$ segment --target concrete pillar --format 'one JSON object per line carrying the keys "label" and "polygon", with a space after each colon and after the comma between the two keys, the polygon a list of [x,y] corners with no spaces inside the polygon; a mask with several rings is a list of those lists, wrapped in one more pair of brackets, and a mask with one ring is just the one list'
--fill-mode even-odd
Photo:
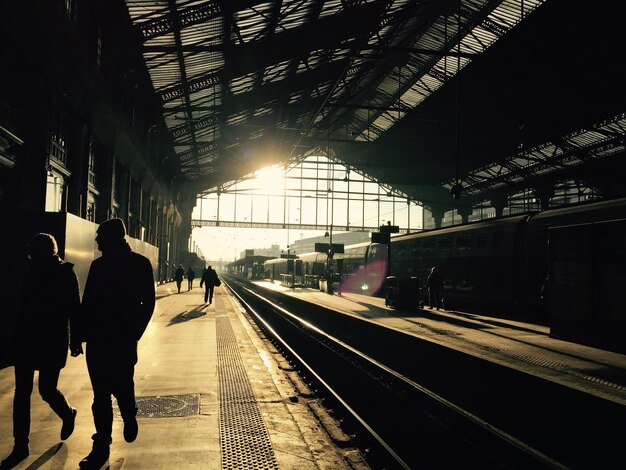
{"label": "concrete pillar", "polygon": [[508,204],[508,194],[499,194],[491,197],[490,204],[494,207],[496,213],[496,217],[502,217],[504,208],[506,208]]}
{"label": "concrete pillar", "polygon": [[183,253],[190,251],[189,246],[189,242],[191,235],[191,217],[193,209],[195,205],[195,194],[185,194],[181,193],[179,196],[177,207],[182,220],[176,231],[178,250],[178,257],[181,258]]}
{"label": "concrete pillar", "polygon": [[157,246],[159,246],[157,239],[158,239],[157,232],[158,228],[157,217],[158,217],[157,210],[157,205],[156,201],[152,198],[150,198],[150,203],[149,219],[147,233],[148,239],[150,244]]}
{"label": "concrete pillar", "polygon": [[462,207],[457,208],[457,212],[461,217],[463,225],[464,224],[469,222],[469,217],[472,215],[473,211],[472,207],[464,206]]}
{"label": "concrete pillar", "polygon": [[139,230],[141,218],[142,189],[140,183],[133,178],[130,178],[128,204],[129,208],[128,219],[128,229],[132,237],[139,238]]}
{"label": "concrete pillar", "polygon": [[8,183],[3,196],[4,214],[15,212],[19,214],[42,214],[45,210],[49,135],[50,122],[52,118],[52,105],[50,98],[52,94],[47,85],[37,77],[25,75],[31,92],[25,95],[24,113],[19,121],[18,136],[23,140],[23,144],[16,147],[16,164],[13,177],[8,179]]}
{"label": "concrete pillar", "polygon": [[165,205],[162,200],[157,203],[157,235],[158,239],[157,244],[159,248],[159,281],[163,282],[167,281],[167,248],[166,225]]}
{"label": "concrete pillar", "polygon": [[67,142],[67,165],[72,174],[68,181],[68,202],[67,211],[82,218],[86,218],[86,213],[88,197],[88,157],[90,136],[90,132],[86,125],[74,117],[69,117],[65,119]]}
{"label": "concrete pillar", "polygon": [[119,204],[118,217],[122,219],[128,228],[130,226],[129,221],[129,213],[130,209],[129,205],[130,191],[130,175],[128,171],[122,168],[118,160],[116,171],[116,185],[117,203]]}
{"label": "concrete pillar", "polygon": [[435,226],[435,228],[441,228],[442,220],[445,213],[445,209],[437,207],[432,207],[430,210],[432,216],[434,220]]}

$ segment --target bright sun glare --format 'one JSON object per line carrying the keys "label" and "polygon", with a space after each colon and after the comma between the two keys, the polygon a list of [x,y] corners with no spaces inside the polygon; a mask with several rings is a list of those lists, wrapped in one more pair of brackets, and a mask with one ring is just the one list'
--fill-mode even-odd
{"label": "bright sun glare", "polygon": [[[194,229],[192,240],[209,260],[227,259],[231,260],[238,259],[244,250],[266,248],[278,243],[282,250],[296,239],[322,235],[324,230],[282,229],[275,227],[303,224],[323,225],[330,220],[335,226],[368,227],[380,225],[386,220],[394,220],[394,224],[413,227],[422,225],[422,209],[418,205],[394,202],[382,195],[375,182],[366,178],[344,189],[351,191],[352,197],[340,196],[341,190],[336,190],[334,204],[329,207],[326,193],[316,201],[317,182],[305,181],[305,185],[297,178],[312,179],[318,173],[312,165],[318,163],[315,159],[309,166],[291,168],[288,181],[285,180],[285,167],[281,164],[265,167],[225,190],[219,196],[215,193],[204,196],[194,208],[193,218],[224,223],[220,226],[211,226]],[[232,228],[228,226],[228,221],[260,227],[268,223],[266,228]],[[318,184],[326,185],[323,177]],[[382,199],[372,199],[378,193]],[[341,176],[347,173],[342,169]]]}
{"label": "bright sun glare", "polygon": [[256,172],[256,175],[254,180],[255,186],[262,194],[281,194],[283,189],[284,181],[284,170],[282,166],[270,166],[262,169]]}

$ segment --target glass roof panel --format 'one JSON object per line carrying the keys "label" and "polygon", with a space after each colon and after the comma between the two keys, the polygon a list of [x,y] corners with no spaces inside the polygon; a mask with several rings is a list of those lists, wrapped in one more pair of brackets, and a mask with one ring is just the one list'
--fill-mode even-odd
{"label": "glass roof panel", "polygon": [[602,158],[618,154],[619,153],[624,152],[626,149],[625,145],[616,145],[604,149],[600,149],[593,152],[596,157],[602,157]]}
{"label": "glass roof panel", "polygon": [[253,88],[256,77],[256,72],[253,72],[246,75],[230,80],[229,87],[232,94],[237,95],[249,91]]}
{"label": "glass roof panel", "polygon": [[188,53],[184,54],[184,58],[186,71],[188,77],[204,75],[204,74],[217,71],[224,67],[224,60],[221,52],[205,52],[201,53]]}
{"label": "glass roof panel", "polygon": [[169,10],[169,4],[168,0],[127,0],[126,2],[131,19],[138,22],[138,23],[161,17],[166,12]]}
{"label": "glass roof panel", "polygon": [[601,133],[593,131],[587,131],[577,135],[571,136],[567,141],[572,144],[580,146],[585,146],[595,144],[607,139],[607,137]]}
{"label": "glass roof panel", "polygon": [[328,90],[330,89],[331,83],[332,82],[328,81],[320,84],[314,88],[311,92],[310,96],[313,98],[319,97],[323,97]]}
{"label": "glass roof panel", "polygon": [[228,125],[231,125],[240,124],[246,121],[247,119],[247,112],[239,112],[239,113],[229,116],[228,117],[226,121]]}
{"label": "glass roof panel", "polygon": [[311,12],[317,3],[317,0],[296,0],[289,2],[284,2],[280,12],[280,18],[277,25],[277,29],[286,30],[299,27],[306,23],[311,14]]}
{"label": "glass roof panel", "polygon": [[411,3],[412,0],[393,0],[388,10],[388,14],[391,15],[401,10]]}
{"label": "glass roof panel", "polygon": [[[455,17],[451,15],[446,26],[442,15],[425,18],[411,13],[419,6],[417,0],[389,0],[375,30],[367,30],[356,21],[344,27],[350,32],[320,31],[342,38],[335,41],[336,48],[319,47],[300,50],[299,55],[276,54],[276,63],[268,67],[263,61],[242,60],[235,54],[240,43],[260,42],[273,36],[289,38],[292,30],[343,11],[346,0],[300,0],[233,2],[225,20],[222,2],[202,0],[174,0],[182,28],[173,33],[169,0],[127,0],[130,18],[145,38],[144,56],[154,88],[162,95],[166,123],[181,141],[189,141],[192,137],[220,135],[220,121],[208,118],[219,113],[226,116],[227,126],[240,124],[255,116],[266,116],[276,111],[289,115],[284,124],[292,127],[294,122],[308,126],[315,110],[315,123],[332,125],[346,108],[339,109],[335,103],[373,104],[380,108],[415,107],[457,72],[457,60],[450,57],[446,60],[435,54],[408,53],[400,70],[389,61],[374,64],[369,57],[386,57],[385,47],[393,45],[438,50],[448,46],[455,50]],[[461,46],[463,52],[480,52],[543,2],[539,0],[507,0],[493,2],[485,0],[463,0],[463,21],[471,26],[464,31]],[[294,57],[300,58],[295,73],[325,68],[305,77],[298,77],[298,90],[291,89],[283,102],[271,105],[265,100],[253,100],[249,110],[229,115],[221,109],[223,93],[239,95],[253,91],[258,84],[276,83],[286,78]],[[406,112],[354,109],[346,116],[358,140],[373,140],[404,116]],[[597,132],[571,136],[571,142],[580,145],[588,144],[604,134]],[[352,49],[364,35],[368,44],[381,49],[362,51]],[[235,52],[225,56],[222,50],[209,51],[201,46],[221,45],[225,43]],[[349,2],[350,8],[358,9],[381,0]],[[322,110],[303,104],[312,98],[327,104]],[[349,68],[325,66],[341,60],[349,61]],[[222,92],[221,70],[225,70],[228,87]],[[189,126],[180,120],[190,114],[194,120]],[[343,71],[341,76],[325,74],[329,72]],[[180,85],[183,80],[190,84],[187,90]],[[184,58],[184,66],[178,63],[180,53]],[[182,44],[183,50],[176,52],[176,44]],[[461,68],[471,60],[462,58]],[[290,44],[284,49],[297,48],[298,44]],[[253,55],[262,51],[246,48]],[[230,23],[229,31],[223,31],[224,25]],[[189,149],[176,148],[179,154]],[[283,110],[277,109],[280,105],[290,107]],[[235,78],[228,70],[234,70]]]}
{"label": "glass roof panel", "polygon": [[263,80],[263,84],[279,81],[285,78],[288,71],[288,67],[292,60],[286,60],[284,61],[266,68],[264,73]]}
{"label": "glass roof panel", "polygon": [[264,3],[258,4],[252,8],[246,9],[235,13],[233,19],[243,42],[248,42],[254,39],[268,27],[274,6],[273,2],[268,2]]}
{"label": "glass roof panel", "polygon": [[343,10],[343,0],[329,0],[324,2],[319,17],[322,18],[336,14]]}
{"label": "glass roof panel", "polygon": [[[196,102],[203,99],[212,97],[213,95],[213,88],[208,88],[206,89],[201,89],[197,92],[189,93],[190,100],[195,103]],[[202,114],[206,114],[206,111],[203,111]]]}
{"label": "glass roof panel", "polygon": [[257,117],[267,115],[272,113],[273,109],[274,108],[268,107],[260,107],[262,108],[257,108],[254,112],[254,117]]}

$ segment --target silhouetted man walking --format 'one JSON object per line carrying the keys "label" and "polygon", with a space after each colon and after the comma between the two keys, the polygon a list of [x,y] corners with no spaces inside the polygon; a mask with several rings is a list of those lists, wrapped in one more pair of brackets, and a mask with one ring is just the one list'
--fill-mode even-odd
{"label": "silhouetted man walking", "polygon": [[126,230],[122,219],[111,219],[102,223],[97,230],[96,242],[103,256],[92,262],[84,292],[82,306],[85,323],[84,334],[87,364],[94,394],[92,409],[96,433],[92,436],[93,446],[91,453],[80,462],[80,468],[100,468],[109,458],[113,417],[111,396],[115,395],[124,424],[124,437],[127,442],[133,442],[138,434],[137,412],[134,390],[134,367],[137,361],[137,344],[146,329],[155,305],[155,294],[152,267],[148,259],[132,251],[125,239]]}
{"label": "silhouetted man walking", "polygon": [[204,302],[207,303],[207,298],[210,305],[212,302],[214,287],[219,286],[221,283],[215,270],[209,265],[203,272],[200,282],[200,287],[205,286]]}
{"label": "silhouetted man walking", "polygon": [[38,389],[42,398],[63,421],[60,437],[64,441],[72,434],[75,425],[76,409],[71,407],[66,398],[57,386],[61,369],[66,365],[70,330],[72,338],[72,356],[78,355],[80,344],[75,337],[80,301],[78,283],[72,264],[64,262],[57,254],[57,243],[52,235],[41,233],[31,239],[27,246],[31,263],[24,276],[21,302],[15,339],[15,391],[13,407],[13,423],[14,445],[13,451],[0,465],[2,470],[12,468],[29,456],[29,445],[31,401],[35,371],[39,371]]}
{"label": "silhouetted man walking", "polygon": [[193,286],[193,281],[195,278],[195,273],[191,266],[190,266],[187,272],[188,286],[188,291],[192,290]]}
{"label": "silhouetted man walking", "polygon": [[181,284],[184,277],[185,272],[183,267],[182,264],[176,269],[174,276],[174,280],[175,279],[177,285],[178,293],[180,293]]}
{"label": "silhouetted man walking", "polygon": [[443,279],[437,267],[432,267],[430,274],[428,275],[427,282],[429,299],[430,309],[434,308],[439,309],[441,302],[441,291],[443,290],[444,284]]}

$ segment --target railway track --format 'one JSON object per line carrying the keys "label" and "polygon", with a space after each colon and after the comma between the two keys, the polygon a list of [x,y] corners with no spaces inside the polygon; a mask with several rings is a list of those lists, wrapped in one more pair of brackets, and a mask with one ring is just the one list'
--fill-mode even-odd
{"label": "railway track", "polygon": [[364,450],[371,468],[469,468],[498,469],[565,468],[624,468],[626,460],[621,451],[621,433],[613,430],[626,422],[626,413],[623,406],[604,400],[389,329],[275,292],[265,290],[238,278],[226,278],[227,285],[252,317],[326,402],[339,416],[347,433],[355,435],[355,444]]}

